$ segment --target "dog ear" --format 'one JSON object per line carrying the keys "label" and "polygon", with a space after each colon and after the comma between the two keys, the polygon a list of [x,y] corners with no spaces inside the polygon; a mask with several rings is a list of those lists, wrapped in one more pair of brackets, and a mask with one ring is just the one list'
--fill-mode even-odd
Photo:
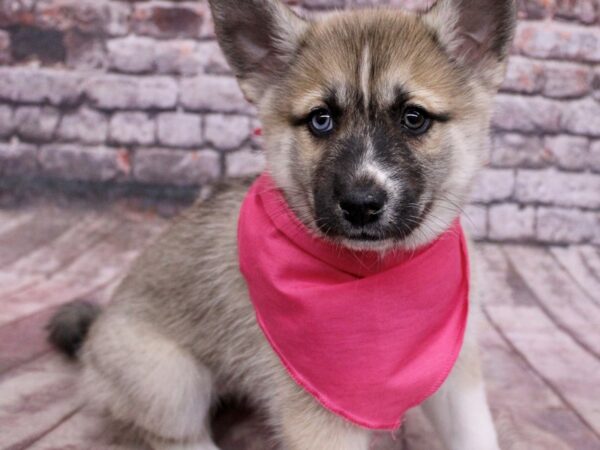
{"label": "dog ear", "polygon": [[503,73],[504,62],[508,55],[513,38],[516,21],[516,0],[438,0],[436,4],[422,16],[425,23],[435,30],[441,44],[451,57],[465,67],[469,68],[483,76],[496,86],[500,84]]}
{"label": "dog ear", "polygon": [[309,24],[278,0],[210,0],[210,4],[216,32],[220,45],[246,96],[251,102],[256,103],[260,100],[266,89],[288,64]]}

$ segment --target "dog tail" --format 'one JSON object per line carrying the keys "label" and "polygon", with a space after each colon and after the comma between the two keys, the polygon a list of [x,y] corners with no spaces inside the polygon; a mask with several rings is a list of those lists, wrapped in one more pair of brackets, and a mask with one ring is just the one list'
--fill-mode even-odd
{"label": "dog tail", "polygon": [[71,359],[76,359],[91,326],[101,312],[101,308],[97,304],[82,300],[77,300],[61,306],[51,319],[46,328],[48,332],[48,341]]}

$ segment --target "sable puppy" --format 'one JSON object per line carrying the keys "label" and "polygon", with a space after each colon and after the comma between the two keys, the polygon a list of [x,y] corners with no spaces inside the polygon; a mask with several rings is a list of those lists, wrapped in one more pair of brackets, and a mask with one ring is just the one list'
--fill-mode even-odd
{"label": "sable puppy", "polygon": [[[316,238],[353,251],[415,250],[433,241],[453,225],[468,195],[472,181],[488,150],[488,133],[493,98],[501,82],[513,32],[516,8],[514,0],[441,0],[428,11],[419,15],[391,9],[331,13],[315,19],[301,18],[278,0],[210,0],[218,39],[246,97],[256,105],[263,125],[269,174],[293,213]],[[237,221],[248,183],[223,185],[210,200],[192,207],[140,256],[114,296],[113,302],[92,324],[80,352],[86,397],[140,434],[156,449],[215,449],[207,422],[208,410],[220,395],[241,395],[265,410],[284,449],[367,450],[370,432],[327,410],[291,378],[260,329],[238,264]],[[498,450],[496,434],[485,397],[472,325],[468,327],[460,357],[443,386],[422,405],[449,450]],[[72,352],[91,322],[89,306],[83,308],[81,321],[74,305],[50,324],[57,343]]]}

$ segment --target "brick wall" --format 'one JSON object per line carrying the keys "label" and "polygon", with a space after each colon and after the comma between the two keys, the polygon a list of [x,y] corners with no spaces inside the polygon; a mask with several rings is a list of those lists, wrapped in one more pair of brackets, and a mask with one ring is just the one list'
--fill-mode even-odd
{"label": "brick wall", "polygon": [[[257,172],[264,165],[252,107],[245,103],[215,41],[206,1],[129,0],[0,0],[0,173],[3,189],[10,189],[10,180],[34,184],[47,179],[56,185],[76,183],[90,188],[124,186],[159,190],[196,187],[222,178]],[[494,240],[600,244],[600,0],[524,0],[520,7],[521,18],[507,79],[497,101],[491,162],[480,180],[467,213],[478,237]],[[295,7],[311,9],[390,3],[416,8],[427,4],[423,0],[304,0]]]}

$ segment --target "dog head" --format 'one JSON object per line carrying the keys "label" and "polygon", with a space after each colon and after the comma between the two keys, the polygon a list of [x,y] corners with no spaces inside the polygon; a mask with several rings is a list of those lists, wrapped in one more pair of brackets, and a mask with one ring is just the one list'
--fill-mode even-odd
{"label": "dog head", "polygon": [[500,84],[513,33],[516,6],[514,0],[440,0],[427,12],[416,14],[390,9],[335,12],[311,20],[299,17],[278,0],[210,0],[218,38],[247,98],[257,106],[264,129],[268,168],[296,215],[319,235],[354,249],[386,250],[394,247],[413,248],[433,240],[455,220],[468,196],[472,181],[487,152],[492,99]]}

